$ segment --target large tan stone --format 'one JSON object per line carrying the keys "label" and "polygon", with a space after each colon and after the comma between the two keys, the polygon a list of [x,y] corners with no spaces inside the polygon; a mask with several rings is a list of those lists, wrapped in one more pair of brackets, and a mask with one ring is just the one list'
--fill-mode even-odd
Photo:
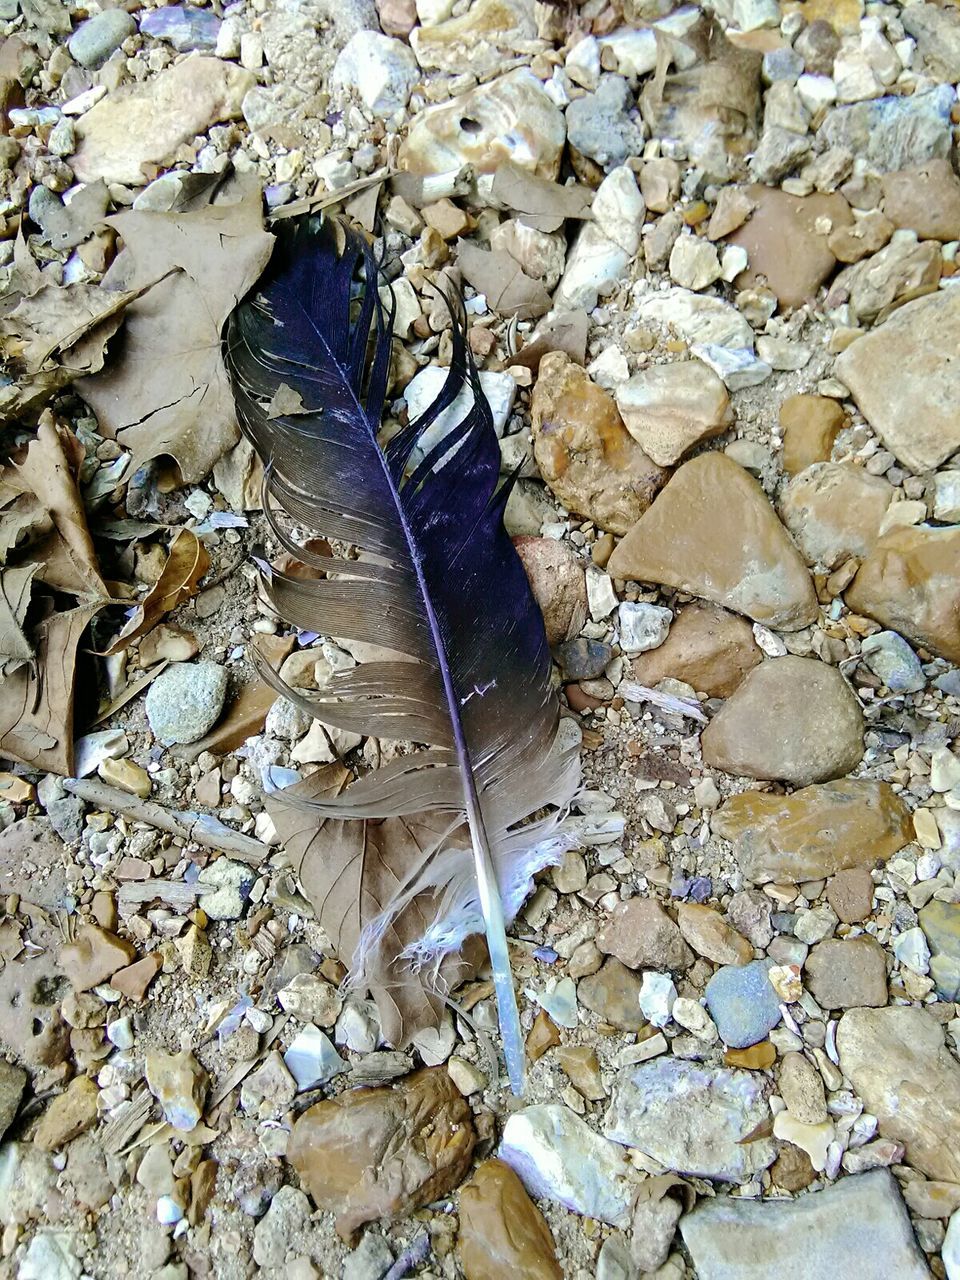
{"label": "large tan stone", "polygon": [[880,535],[881,522],[895,494],[893,487],[881,477],[871,475],[862,468],[847,463],[821,462],[808,467],[787,484],[780,498],[780,515],[809,564],[821,564],[831,569],[852,557],[864,557],[873,549]]}
{"label": "large tan stone", "polygon": [[844,425],[845,417],[842,407],[837,401],[818,395],[798,394],[786,398],[780,406],[779,421],[783,434],[783,448],[782,463],[785,472],[791,476],[813,464],[830,460],[835,439]]}
{"label": "large tan stone", "polygon": [[672,586],[740,612],[771,627],[795,631],[815,621],[818,611],[813,583],[801,557],[758,483],[739,465],[724,454],[712,452],[698,456],[680,467],[651,507],[615,549],[607,566],[612,576]]}
{"label": "large tan stone", "polygon": [[946,157],[929,159],[918,165],[884,175],[881,180],[883,192],[882,212],[897,228],[908,228],[916,232],[919,237],[947,242],[960,238],[960,181]]}
{"label": "large tan stone", "polygon": [[960,396],[960,362],[955,355],[960,345],[960,295],[955,289],[945,289],[902,305],[874,330],[855,340],[836,360],[835,374],[849,387],[863,415],[898,460],[917,473],[932,470],[960,448],[960,414],[956,413]]}
{"label": "large tan stone", "polygon": [[751,184],[744,192],[756,207],[750,219],[729,237],[729,242],[745,248],[749,256],[748,268],[736,278],[736,287],[743,289],[765,284],[774,292],[783,307],[798,307],[814,295],[836,266],[836,259],[828,244],[829,231],[853,222],[853,215],[845,199],[838,194],[815,194],[804,197],[790,196],[780,189]]}
{"label": "large tan stone", "polygon": [[787,656],[762,663],[751,672],[702,733],[701,740],[704,762],[727,772],[760,779],[780,779],[798,786],[838,778],[851,771],[863,756],[863,719],[858,700],[838,670],[815,659]]}
{"label": "large tan stone", "polygon": [[920,526],[895,529],[883,536],[871,554],[864,562],[846,593],[846,602],[851,609],[868,616],[951,662],[960,662],[960,527],[934,529]]}
{"label": "large tan stone", "polygon": [[784,881],[795,883],[824,878],[846,869],[883,863],[911,841],[913,834],[909,810],[887,783],[861,779],[844,779],[807,787],[788,796],[750,791],[731,797],[710,820],[713,832],[734,842],[734,851],[744,876],[753,882]]}
{"label": "large tan stone", "polygon": [[878,1118],[881,1137],[905,1144],[905,1162],[934,1180],[960,1183],[960,1145],[953,1138],[960,1130],[960,1066],[945,1046],[942,1026],[926,1010],[907,1006],[892,1006],[880,1009],[853,1009],[842,1016],[836,1033],[841,1069],[865,1104],[865,1109]]}
{"label": "large tan stone", "polygon": [[700,693],[713,697],[727,698],[739,686],[747,672],[760,663],[763,656],[754,639],[752,628],[745,620],[716,606],[693,602],[678,614],[663,644],[638,656],[633,662],[633,675],[640,683],[650,687],[667,677],[683,681]]}
{"label": "large tan stone", "polygon": [[458,1251],[464,1276],[469,1280],[563,1280],[563,1273],[557,1261],[553,1237],[542,1215],[527,1193],[520,1179],[510,1166],[496,1158],[483,1162],[459,1194],[460,1226],[458,1240]]}
{"label": "large tan stone", "polygon": [[617,405],[629,432],[651,458],[661,466],[670,466],[695,445],[725,431],[733,420],[725,384],[709,367],[697,359],[649,367],[635,374],[618,388],[616,394]]}
{"label": "large tan stone", "polygon": [[144,167],[171,163],[178,147],[218,122],[240,117],[243,97],[257,81],[252,73],[215,57],[190,57],[165,69],[149,81],[123,86],[106,96],[77,120],[77,149],[70,162],[77,180],[89,183],[101,178],[107,182],[140,187],[150,179]]}
{"label": "large tan stone", "polygon": [[668,473],[656,465],[627,431],[612,396],[592,381],[583,368],[561,352],[551,352],[542,359],[530,407],[535,457],[544,480],[567,509],[592,520],[602,529],[615,533],[626,533],[648,508]]}
{"label": "large tan stone", "polygon": [[505,61],[524,46],[534,50],[543,43],[538,41],[533,0],[477,0],[462,14],[431,26],[417,26],[411,34],[410,42],[420,66],[425,69],[434,68],[456,74],[471,72],[481,80],[495,74],[503,67]]}

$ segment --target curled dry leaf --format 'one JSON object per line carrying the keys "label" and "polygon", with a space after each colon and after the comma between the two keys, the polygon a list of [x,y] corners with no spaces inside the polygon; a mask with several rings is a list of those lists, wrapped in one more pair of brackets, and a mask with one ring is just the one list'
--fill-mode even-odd
{"label": "curled dry leaf", "polygon": [[589,326],[589,320],[586,311],[557,312],[543,321],[529,337],[521,350],[507,361],[509,366],[521,366],[537,373],[542,357],[554,351],[562,351],[581,366],[585,363],[587,335]]}
{"label": "curled dry leaf", "polygon": [[551,308],[551,297],[542,283],[527,276],[514,258],[504,251],[485,251],[464,240],[460,245],[458,253],[458,264],[464,277],[476,290],[484,295],[491,309],[501,316],[529,319],[541,316]]}
{"label": "curled dry leaf", "polygon": [[34,659],[34,647],[23,630],[30,602],[33,578],[39,566],[34,563],[23,566],[0,570],[0,674],[7,676]]}
{"label": "curled dry leaf", "polygon": [[209,567],[209,557],[201,542],[191,530],[181,528],[172,540],[168,557],[160,576],[103,656],[109,657],[121,652],[146,633],[163,617],[196,593],[199,582]]}
{"label": "curled dry leaf", "polygon": [[33,633],[35,662],[23,665],[0,681],[0,755],[38,769],[69,775],[73,769],[73,702],[77,650],[84,631],[104,602],[84,603],[73,610],[54,613],[38,626]]}
{"label": "curled dry leaf", "polygon": [[141,290],[153,285],[128,308],[122,346],[108,368],[79,382],[78,390],[97,416],[102,430],[132,452],[131,471],[154,457],[166,455],[175,459],[185,483],[199,483],[239,438],[232,396],[223,368],[219,336],[227,316],[258,279],[270,256],[274,238],[264,230],[259,189],[249,191],[238,203],[215,205],[187,212],[125,212],[107,220],[127,246],[103,280],[108,290]]}
{"label": "curled dry leaf", "polygon": [[590,218],[593,193],[589,188],[578,184],[564,186],[540,177],[510,161],[499,164],[493,175],[480,177],[477,184],[478,193],[491,207],[512,212],[525,224],[544,232],[557,231],[567,218],[583,220]]}

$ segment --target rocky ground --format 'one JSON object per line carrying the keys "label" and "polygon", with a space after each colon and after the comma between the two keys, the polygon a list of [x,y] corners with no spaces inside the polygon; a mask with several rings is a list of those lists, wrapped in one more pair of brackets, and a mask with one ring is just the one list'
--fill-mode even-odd
{"label": "rocky ground", "polygon": [[[558,5],[508,0],[253,0],[208,7],[0,0],[4,313],[6,451],[33,442],[0,477],[3,572],[0,816],[0,1223],[0,1275],[26,1280],[133,1277],[554,1279],[960,1276],[960,472],[957,134],[960,12],[945,3],[615,0]],[[482,970],[438,1022],[398,1048],[384,1043],[378,1006],[340,986],[344,973],[306,867],[283,845],[264,805],[261,769],[375,765],[392,745],[323,730],[254,677],[252,647],[305,691],[356,660],[349,644],[284,627],[258,593],[250,555],[266,541],[256,466],[214,391],[217,325],[267,258],[259,214],[225,253],[250,271],[171,302],[151,330],[158,283],[88,353],[48,334],[37,300],[99,285],[121,242],[143,251],[142,224],[103,217],[185,209],[218,178],[263,185],[272,212],[333,204],[381,237],[399,308],[389,431],[435,397],[452,344],[439,286],[463,285],[472,347],[498,427],[506,473],[520,468],[506,516],[547,621],[570,741],[581,741],[586,785],[573,817],[582,845],[541,878],[511,931],[530,1070],[526,1097],[512,1101],[498,1073],[495,1002]],[[20,652],[18,550],[30,544],[29,578],[77,598],[69,639]],[[111,657],[105,629],[77,647],[93,597],[139,603]],[[27,661],[44,663],[36,702],[7,715]],[[45,508],[68,551],[54,552],[25,497]]]}

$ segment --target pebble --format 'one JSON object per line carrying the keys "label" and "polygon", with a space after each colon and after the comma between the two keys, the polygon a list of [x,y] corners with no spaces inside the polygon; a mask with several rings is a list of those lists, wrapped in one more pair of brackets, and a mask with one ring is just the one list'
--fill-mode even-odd
{"label": "pebble", "polygon": [[937,472],[934,478],[934,519],[950,523],[960,523],[960,470],[948,470]]}
{"label": "pebble", "polygon": [[952,662],[960,662],[960,528],[935,528],[922,526],[895,529],[883,536],[872,553],[866,558],[844,596],[849,607]]}
{"label": "pebble", "polygon": [[757,1201],[728,1197],[701,1200],[695,1209],[680,1220],[680,1231],[700,1280],[741,1280],[751,1272],[776,1275],[783,1280],[804,1280],[814,1274],[856,1275],[867,1280],[886,1280],[893,1275],[904,1280],[922,1280],[930,1273],[916,1242],[896,1182],[889,1170],[875,1170],[840,1182],[814,1194],[791,1199]]}
{"label": "pebble", "polygon": [[342,996],[334,985],[313,973],[301,973],[295,975],[278,993],[277,998],[282,1008],[304,1022],[308,1022],[327,1029],[335,1024],[343,1006]]}
{"label": "pebble", "polygon": [[731,608],[776,629],[791,630],[805,626],[816,617],[817,607],[812,581],[800,557],[757,482],[737,464],[720,453],[706,453],[685,463],[675,472],[647,513],[642,516],[613,552],[608,565],[611,576],[669,585]]}
{"label": "pebble", "polygon": [[769,1166],[776,1156],[776,1144],[766,1137],[743,1143],[743,1139],[770,1117],[767,1100],[769,1084],[764,1077],[740,1070],[709,1066],[666,1056],[634,1067],[620,1069],[613,1083],[611,1104],[602,1124],[607,1137],[636,1148],[669,1170],[726,1182],[745,1182]]}
{"label": "pebble", "polygon": [[341,1280],[381,1280],[389,1271],[394,1261],[392,1252],[388,1244],[380,1234],[372,1230],[367,1230],[362,1236],[359,1244],[345,1260]]}
{"label": "pebble", "polygon": [[696,953],[720,965],[744,965],[753,960],[753,946],[713,909],[704,905],[695,903],[681,903],[678,907],[678,926],[683,938]]}
{"label": "pebble", "polygon": [[861,656],[868,667],[893,694],[903,694],[921,691],[925,686],[925,680],[919,660],[913,650],[903,637],[892,631],[882,631],[864,638],[861,643]]}
{"label": "pebble", "polygon": [[391,116],[401,111],[406,105],[413,87],[420,77],[417,61],[408,45],[399,40],[374,31],[356,32],[338,55],[329,83],[334,91],[348,89],[355,90],[360,99],[369,110],[379,116]]}
{"label": "pebble", "polygon": [[[931,1179],[960,1183],[960,1152],[955,1144],[943,1142],[943,1136],[960,1124],[960,1067],[944,1044],[943,1028],[927,1010],[908,1006],[890,1006],[885,1008],[849,1010],[840,1020],[836,1040],[841,1069],[870,1113],[877,1116],[880,1136],[906,1145],[905,1162]],[[935,1108],[929,1105],[930,1097],[938,1100]]]}
{"label": "pebble", "polygon": [[560,1104],[542,1104],[524,1108],[510,1115],[505,1123],[498,1156],[517,1173],[531,1195],[554,1201],[579,1214],[621,1227],[629,1225],[630,1208],[635,1190],[634,1175],[621,1147],[596,1133],[569,1108]]}
{"label": "pebble", "polygon": [[147,10],[140,19],[140,33],[168,42],[179,52],[201,49],[217,50],[221,23],[218,17],[212,12],[183,5],[171,5],[161,8]]}
{"label": "pebble", "polygon": [[941,999],[954,1001],[960,998],[960,907],[957,903],[933,900],[919,912],[920,926],[929,945],[930,954],[929,971]]}
{"label": "pebble", "polygon": [[657,648],[667,637],[672,619],[672,612],[665,607],[644,603],[623,602],[618,606],[617,619],[620,648],[628,656]]}
{"label": "pebble", "polygon": [[949,153],[950,143],[949,113],[953,96],[948,85],[940,85],[936,88],[907,97],[881,97],[871,101],[836,107],[828,111],[819,132],[823,142],[832,147],[841,147],[854,154],[876,172],[884,173],[903,169]]}
{"label": "pebble", "polygon": [[526,0],[476,0],[468,10],[459,15],[414,28],[410,35],[410,41],[420,67],[439,69],[453,75],[470,73],[482,80],[497,73],[518,48],[536,38],[537,28],[532,7]]}
{"label": "pebble", "polygon": [[863,756],[863,716],[857,699],[839,671],[815,659],[791,656],[767,661],[752,670],[706,728],[701,737],[704,762],[733,774],[766,779],[781,779],[799,787],[841,777],[854,769]]}
{"label": "pebble", "polygon": [[846,923],[860,922],[868,918],[872,912],[874,887],[873,880],[867,867],[863,866],[843,870],[832,876],[826,887],[826,894],[828,902],[840,921]]}
{"label": "pebble", "polygon": [[597,678],[603,674],[613,657],[612,646],[602,641],[579,637],[561,644],[557,647],[556,658],[566,678],[577,680]]}
{"label": "pebble", "polygon": [[634,658],[632,665],[633,676],[642,684],[651,688],[665,678],[676,679],[711,697],[727,698],[739,686],[747,672],[763,660],[749,624],[737,616],[717,607],[693,603],[683,608],[676,617],[662,646]]}
{"label": "pebble", "polygon": [[201,1121],[208,1082],[207,1073],[188,1049],[175,1054],[168,1054],[158,1049],[151,1049],[145,1055],[145,1077],[148,1088],[160,1104],[166,1121],[175,1129],[182,1132],[189,1132]]}
{"label": "pebble", "polygon": [[781,1021],[779,998],[768,977],[770,962],[766,960],[753,960],[746,964],[727,965],[720,968],[707,983],[705,994],[707,1007],[725,1045],[739,1049],[758,1043]]}
{"label": "pebble", "polygon": [[652,366],[638,372],[617,388],[616,397],[618,409],[629,432],[645,451],[659,466],[671,466],[696,445],[727,430],[732,420],[728,393],[721,379],[701,360],[689,360]]}
{"label": "pebble", "polygon": [[834,568],[854,557],[863,558],[873,550],[879,538],[885,516],[895,495],[893,487],[883,478],[871,475],[862,468],[846,463],[817,462],[792,478],[781,493],[779,508],[782,519],[809,564]]}
{"label": "pebble", "polygon": [[87,1076],[76,1076],[62,1093],[56,1096],[49,1104],[41,1117],[34,1134],[33,1140],[36,1146],[45,1152],[57,1150],[94,1126],[99,1116],[98,1104],[99,1090],[95,1082]]}
{"label": "pebble", "polygon": [[830,460],[834,442],[844,424],[845,416],[841,405],[836,401],[820,395],[799,394],[787,397],[780,405],[779,421],[783,436],[782,462],[785,471],[791,475],[801,472],[813,464]]}
{"label": "pebble", "polygon": [[107,930],[91,925],[83,925],[77,932],[75,940],[62,946],[59,955],[59,964],[76,992],[87,991],[109,980],[117,971],[130,963],[137,953],[132,944]]}
{"label": "pebble", "polygon": [[643,130],[640,121],[631,116],[634,100],[627,80],[620,75],[602,74],[595,92],[585,94],[571,102],[566,111],[567,137],[572,148],[607,171],[622,165],[632,156],[639,155],[643,148]]}
{"label": "pebble", "polygon": [[227,670],[213,662],[202,661],[194,663],[172,663],[153,682],[148,690],[145,704],[148,721],[154,734],[163,745],[184,744],[199,740],[215,725],[221,713],[226,696],[228,684]]}
{"label": "pebble", "polygon": [[691,346],[696,343],[752,352],[754,340],[753,330],[740,311],[721,299],[675,287],[642,298],[637,307],[637,318],[640,323],[655,323],[674,331]]}
{"label": "pebble", "polygon": [[531,402],[531,419],[535,457],[544,480],[564,506],[588,518],[602,529],[624,534],[648,508],[667,474],[652,462],[626,430],[611,394],[593,383],[583,369],[562,352],[553,352],[542,358]]}
{"label": "pebble", "polygon": [[635,897],[616,905],[596,938],[596,944],[601,952],[615,957],[631,969],[647,968],[669,970],[687,969],[693,962],[694,956],[682,937],[677,925],[654,898]]}
{"label": "pebble", "polygon": [[698,292],[715,282],[721,275],[721,267],[717,251],[714,245],[704,238],[695,235],[681,234],[675,241],[669,257],[669,270],[671,278],[681,287]]}
{"label": "pebble", "polygon": [[470,1165],[476,1139],[470,1109],[443,1067],[418,1070],[389,1087],[348,1091],[309,1107],[295,1122],[286,1156],[315,1203],[336,1214],[337,1232],[346,1239],[367,1221],[404,1217],[431,1201],[444,1197],[462,1182]]}
{"label": "pebble", "polygon": [[48,1228],[38,1231],[30,1242],[17,1269],[17,1280],[78,1280],[83,1270],[80,1262],[75,1254],[76,1238],[73,1232]]}
{"label": "pebble", "polygon": [[6,1133],[16,1116],[27,1081],[27,1074],[23,1069],[0,1058],[0,1139]]}
{"label": "pebble", "polygon": [[510,1165],[499,1159],[489,1159],[480,1164],[469,1181],[460,1189],[459,1202],[460,1227],[457,1244],[460,1263],[466,1280],[499,1280],[508,1275],[520,1280],[563,1280],[563,1273],[557,1260],[554,1241],[546,1221],[527,1193],[520,1179]]}
{"label": "pebble", "polygon": [[[535,599],[540,607],[544,620],[548,642],[551,646],[562,645],[581,630],[586,620],[588,609],[587,587],[584,570],[569,545],[552,538],[538,538],[522,536],[514,539],[514,544],[523,564]],[[608,663],[604,663],[597,675],[601,674]]]}
{"label": "pebble", "polygon": [[201,885],[213,886],[213,890],[202,897],[203,910],[211,920],[234,920],[242,917],[247,905],[249,892],[256,878],[256,872],[249,866],[221,857],[211,863],[200,872],[198,880]]}
{"label": "pebble", "polygon": [[114,760],[110,758],[100,761],[97,772],[104,782],[121,790],[145,799],[150,795],[152,785],[150,777],[142,767],[127,759]]}
{"label": "pebble", "polygon": [[639,996],[639,1004],[642,1013],[652,1025],[663,1028],[670,1022],[673,1006],[678,994],[672,980],[667,974],[652,972],[645,972],[642,977]]}
{"label": "pebble", "polygon": [[893,941],[892,948],[897,961],[912,972],[924,976],[929,972],[930,950],[922,929],[917,926],[899,934]]}
{"label": "pebble", "polygon": [[283,1266],[293,1237],[306,1225],[310,1215],[310,1205],[307,1196],[299,1189],[289,1186],[282,1186],[272,1198],[266,1212],[256,1225],[253,1232],[253,1260],[258,1267],[278,1268]]}
{"label": "pebble", "polygon": [[107,9],[89,18],[79,26],[67,42],[67,47],[74,60],[82,67],[93,69],[99,68],[122,43],[137,30],[136,23],[131,15],[122,9]]}
{"label": "pebble", "polygon": [[77,180],[89,183],[101,178],[106,182],[138,187],[146,184],[145,166],[162,166],[170,161],[181,144],[206,131],[212,124],[240,117],[243,97],[256,84],[254,75],[228,62],[201,55],[173,64],[148,80],[126,86],[104,97],[77,119],[78,148],[70,162]]}
{"label": "pebble", "polygon": [[577,991],[579,1003],[612,1025],[622,1030],[637,1032],[646,1024],[640,1008],[641,979],[616,958],[611,957],[604,962],[597,972],[580,979]]}
{"label": "pebble", "polygon": [[283,1057],[285,1064],[297,1083],[298,1090],[312,1089],[319,1084],[326,1083],[338,1074],[348,1069],[348,1063],[340,1057],[329,1038],[315,1026],[308,1023],[298,1033],[291,1042]]}

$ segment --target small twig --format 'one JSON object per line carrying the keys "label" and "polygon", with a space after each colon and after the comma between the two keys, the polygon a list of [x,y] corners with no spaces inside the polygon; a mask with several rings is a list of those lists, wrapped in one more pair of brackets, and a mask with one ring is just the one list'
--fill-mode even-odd
{"label": "small twig", "polygon": [[413,1267],[426,1260],[431,1250],[430,1235],[424,1232],[415,1238],[411,1244],[402,1252],[394,1264],[384,1275],[383,1280],[401,1280],[408,1275]]}
{"label": "small twig", "polygon": [[270,849],[257,839],[234,831],[215,818],[190,811],[177,812],[155,802],[138,798],[127,793],[93,780],[63,779],[63,786],[67,791],[100,808],[139,821],[187,841],[227,853],[254,866],[260,866],[270,855]]}

